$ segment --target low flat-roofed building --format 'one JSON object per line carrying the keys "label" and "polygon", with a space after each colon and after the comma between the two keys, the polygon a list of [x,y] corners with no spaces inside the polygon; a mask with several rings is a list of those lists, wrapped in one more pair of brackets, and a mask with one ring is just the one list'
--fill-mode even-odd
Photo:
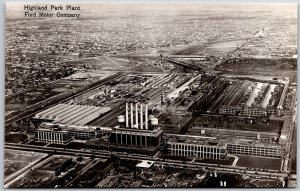
{"label": "low flat-roofed building", "polygon": [[154,164],[154,162],[153,161],[143,160],[135,166],[138,168],[146,169],[150,169]]}

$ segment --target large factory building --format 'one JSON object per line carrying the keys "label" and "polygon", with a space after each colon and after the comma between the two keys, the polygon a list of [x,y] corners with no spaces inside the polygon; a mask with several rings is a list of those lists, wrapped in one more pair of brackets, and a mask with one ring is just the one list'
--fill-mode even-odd
{"label": "large factory building", "polygon": [[218,145],[200,144],[200,145],[196,143],[182,143],[172,142],[168,142],[168,146],[169,144],[170,146],[171,155],[176,156],[198,157],[200,158],[219,159],[225,159],[226,155],[227,155],[226,146],[227,145]]}
{"label": "large factory building", "polygon": [[39,142],[53,143],[58,144],[66,144],[72,140],[72,138],[71,131],[60,126],[55,124],[49,123],[42,123],[35,133],[35,140]]}
{"label": "large factory building", "polygon": [[126,103],[126,116],[122,115],[118,116],[118,125],[112,129],[109,141],[98,140],[94,142],[92,141],[86,144],[87,148],[92,149],[102,149],[115,151],[128,152],[132,152],[148,154],[153,154],[157,149],[161,142],[162,138],[162,129],[158,125],[158,119],[152,116],[148,116],[148,108],[147,104],[138,103],[138,102],[136,103]]}
{"label": "large factory building", "polygon": [[174,136],[168,138],[167,144],[171,155],[174,156],[196,157],[202,158],[217,159],[225,159],[227,155],[227,151],[226,149],[227,145],[219,142],[216,142],[215,138],[211,137],[196,136],[180,135],[172,135]]}
{"label": "large factory building", "polygon": [[227,145],[227,149],[230,154],[237,154],[253,156],[269,157],[276,158],[282,158],[283,156],[284,151],[282,146],[281,145],[267,144],[266,143],[262,144],[249,143],[245,143],[239,142],[241,143],[228,143]]}
{"label": "large factory building", "polygon": [[38,124],[44,122],[51,122],[59,124],[65,124],[82,126],[87,124],[97,118],[103,115],[111,110],[111,108],[107,107],[88,106],[82,105],[56,104],[58,105],[56,105],[36,114],[33,118],[33,121],[38,122]]}
{"label": "large factory building", "polygon": [[154,147],[158,146],[161,141],[161,136],[162,130],[158,126],[158,119],[153,117],[150,119],[150,123],[149,125],[148,112],[148,108],[146,104],[134,103],[130,103],[130,109],[128,103],[126,103],[126,117],[122,116],[118,116],[118,121],[119,125],[114,128],[111,133],[111,141],[114,143],[124,145],[137,146]]}

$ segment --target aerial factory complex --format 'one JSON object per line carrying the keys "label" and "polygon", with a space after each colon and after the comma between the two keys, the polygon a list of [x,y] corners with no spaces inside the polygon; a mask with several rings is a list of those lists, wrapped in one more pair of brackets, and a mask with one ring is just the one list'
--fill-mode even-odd
{"label": "aerial factory complex", "polygon": [[[20,3],[7,4],[6,33],[5,134],[4,187],[9,188],[111,188],[156,187],[160,188],[193,187],[295,187],[296,183],[297,47],[297,4],[292,4],[153,4],[79,4],[82,10],[96,10],[103,14],[81,12],[81,18],[64,19],[42,18],[24,19],[22,9],[24,5]],[[20,7],[20,15],[13,13]]]}

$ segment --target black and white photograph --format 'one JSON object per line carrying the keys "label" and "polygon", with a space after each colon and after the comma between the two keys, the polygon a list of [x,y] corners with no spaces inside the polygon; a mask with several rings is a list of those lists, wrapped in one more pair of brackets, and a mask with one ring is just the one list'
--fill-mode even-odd
{"label": "black and white photograph", "polygon": [[166,2],[143,2],[139,3],[119,2],[54,2],[5,2],[5,108],[4,147],[4,188],[208,188],[296,188],[297,67],[298,3],[244,3]]}

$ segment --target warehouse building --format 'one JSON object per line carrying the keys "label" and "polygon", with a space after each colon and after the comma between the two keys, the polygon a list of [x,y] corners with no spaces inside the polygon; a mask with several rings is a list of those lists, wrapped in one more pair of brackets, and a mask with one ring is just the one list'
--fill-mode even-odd
{"label": "warehouse building", "polygon": [[59,105],[54,106],[36,114],[33,118],[34,121],[44,122],[44,121],[62,124],[84,125],[85,125],[92,121],[100,116],[101,116],[111,110],[111,108],[107,107],[86,106],[82,105],[57,104]]}

